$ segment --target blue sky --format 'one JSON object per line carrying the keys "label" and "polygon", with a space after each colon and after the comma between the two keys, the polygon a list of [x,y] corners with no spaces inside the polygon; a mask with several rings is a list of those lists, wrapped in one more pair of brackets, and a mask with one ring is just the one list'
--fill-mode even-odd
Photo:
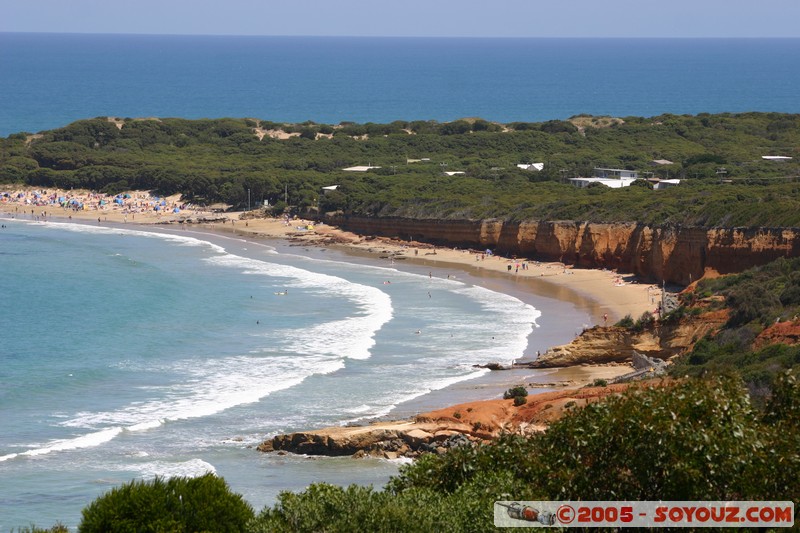
{"label": "blue sky", "polygon": [[388,36],[577,37],[800,37],[800,0],[276,0],[11,0],[0,2],[0,32],[136,33],[157,34]]}

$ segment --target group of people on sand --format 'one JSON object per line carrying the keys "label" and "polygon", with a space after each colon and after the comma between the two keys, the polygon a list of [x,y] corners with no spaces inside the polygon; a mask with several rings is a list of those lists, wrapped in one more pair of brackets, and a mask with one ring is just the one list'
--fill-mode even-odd
{"label": "group of people on sand", "polygon": [[194,207],[188,204],[175,201],[171,201],[145,192],[110,194],[91,192],[76,193],[71,191],[41,189],[35,190],[0,191],[0,205],[15,205],[15,213],[27,215],[30,207],[30,216],[35,219],[46,218],[48,213],[43,209],[38,213],[36,208],[60,208],[66,213],[75,213],[85,211],[118,212],[134,217],[138,213],[154,212],[158,215],[162,213],[175,213]]}

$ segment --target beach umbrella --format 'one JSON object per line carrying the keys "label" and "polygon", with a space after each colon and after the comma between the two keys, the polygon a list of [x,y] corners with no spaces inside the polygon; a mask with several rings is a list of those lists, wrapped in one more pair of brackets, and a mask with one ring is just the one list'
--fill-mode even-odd
{"label": "beach umbrella", "polygon": [[179,213],[180,211],[181,210],[177,207],[173,209],[173,213]]}

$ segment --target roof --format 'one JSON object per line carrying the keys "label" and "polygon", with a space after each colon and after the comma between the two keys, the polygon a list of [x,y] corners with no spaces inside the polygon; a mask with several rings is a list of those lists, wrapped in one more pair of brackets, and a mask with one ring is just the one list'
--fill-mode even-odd
{"label": "roof", "polygon": [[768,160],[779,161],[791,160],[792,158],[793,157],[785,156],[762,156],[762,159]]}
{"label": "roof", "polygon": [[335,190],[340,186],[338,185],[332,185],[330,186],[326,186],[322,187],[322,190]]}
{"label": "roof", "polygon": [[652,164],[657,165],[669,165],[673,164],[673,162],[665,159],[656,159],[651,161]]}
{"label": "roof", "polygon": [[466,173],[463,171],[446,171],[445,174],[447,174],[449,176],[458,175],[462,175]]}
{"label": "roof", "polygon": [[517,164],[516,166],[524,170],[534,170],[539,171],[543,170],[544,166],[544,163],[528,163],[526,164]]}
{"label": "roof", "polygon": [[357,166],[349,167],[342,169],[343,171],[358,172],[365,172],[373,169],[377,169],[382,168],[378,166],[362,165],[361,166]]}
{"label": "roof", "polygon": [[569,178],[569,181],[575,183],[586,183],[587,187],[591,183],[600,183],[611,188],[619,188],[628,186],[636,180],[636,178],[611,178],[589,177],[580,177],[578,178]]}

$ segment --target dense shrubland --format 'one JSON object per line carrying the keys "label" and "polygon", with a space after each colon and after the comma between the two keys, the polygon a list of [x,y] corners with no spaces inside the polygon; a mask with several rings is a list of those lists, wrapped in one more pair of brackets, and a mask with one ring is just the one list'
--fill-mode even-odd
{"label": "dense shrubland", "polygon": [[761,408],[754,407],[743,381],[730,375],[658,383],[629,389],[626,393],[569,412],[545,432],[532,436],[506,435],[487,445],[456,447],[443,455],[427,454],[407,466],[382,489],[352,485],[346,488],[317,482],[300,493],[282,492],[276,504],[256,514],[220,480],[208,475],[193,481],[182,478],[129,483],[100,497],[84,510],[79,531],[245,531],[257,532],[422,531],[482,532],[492,530],[494,500],[797,500],[800,495],[800,386],[797,371],[778,374],[769,399]]}
{"label": "dense shrubland", "polygon": [[[772,343],[755,350],[752,341],[778,318],[793,318],[800,309],[800,259],[782,260],[733,276],[705,281],[683,295],[683,305],[663,319],[668,323],[707,312],[726,311],[730,319],[718,333],[702,340],[673,367],[672,379],[643,386],[581,409],[573,409],[543,433],[531,436],[506,435],[489,445],[456,448],[443,455],[426,455],[403,469],[383,490],[354,486],[346,488],[316,483],[301,493],[282,493],[273,508],[265,508],[249,526],[255,531],[343,531],[359,529],[374,531],[492,531],[492,503],[497,500],[784,500],[800,501],[800,346]],[[632,329],[644,318],[626,325]],[[505,397],[513,397],[514,389],[508,390]],[[652,319],[641,327],[653,327]]]}
{"label": "dense shrubland", "polygon": [[[363,215],[397,215],[430,218],[580,219],[594,221],[632,221],[717,226],[800,226],[799,185],[793,178],[800,175],[800,116],[774,113],[747,113],[687,116],[628,117],[620,121],[583,116],[562,122],[497,124],[478,119],[441,123],[429,121],[327,125],[310,123],[287,125],[244,119],[192,120],[173,119],[143,120],[125,119],[121,129],[104,118],[85,120],[32,137],[20,132],[0,141],[0,182],[117,192],[129,189],[149,189],[164,194],[180,193],[197,202],[222,202],[246,208],[249,190],[253,206],[267,199],[273,205],[286,199],[299,210],[320,209]],[[682,186],[659,192],[637,187],[615,190],[599,187],[578,190],[561,182],[566,177],[590,174],[595,166],[634,169],[661,177],[684,177]],[[257,125],[261,130],[278,130],[299,135],[283,140],[255,135]],[[368,164],[382,167],[365,174],[342,172],[343,167]],[[516,163],[545,162],[542,172],[519,170]],[[763,161],[760,156],[777,154],[795,157],[787,162]],[[338,192],[321,196],[322,186],[340,184]],[[653,159],[669,159],[674,165],[649,166]],[[464,175],[447,176],[442,171],[464,171]],[[407,159],[431,159],[407,164]],[[733,182],[720,184],[721,177]]]}
{"label": "dense shrubland", "polygon": [[[800,329],[800,258],[778,260],[766,265],[753,268],[739,274],[700,281],[695,288],[681,295],[685,305],[663,318],[667,321],[678,318],[689,310],[708,312],[727,310],[728,320],[719,332],[698,340],[692,351],[680,358],[671,370],[674,376],[697,376],[737,370],[757,398],[769,393],[769,386],[776,374],[800,366],[800,345],[783,341],[780,336],[780,323],[793,323],[790,327]],[[777,327],[774,337],[767,335]]]}
{"label": "dense shrubland", "polygon": [[[23,133],[0,141],[0,182],[103,190],[154,189],[165,194],[179,192],[196,201],[246,204],[248,189],[254,201],[280,202],[286,193],[298,210],[314,206],[356,214],[454,218],[567,219],[731,226],[735,225],[800,226],[799,183],[786,177],[797,176],[800,116],[750,113],[633,118],[601,128],[591,128],[592,116],[569,122],[495,124],[479,121],[322,125],[286,125],[244,120],[126,120],[122,130],[103,119],[81,121],[31,140]],[[456,448],[441,456],[427,455],[406,468],[383,489],[315,484],[301,493],[282,493],[276,505],[256,514],[223,484],[208,475],[192,493],[189,480],[134,482],[100,497],[85,510],[81,530],[146,531],[491,531],[492,502],[498,499],[669,500],[800,500],[800,347],[796,344],[755,341],[772,326],[800,316],[800,259],[784,259],[737,275],[703,281],[682,296],[683,305],[663,318],[667,323],[700,313],[726,310],[728,321],[720,331],[701,340],[673,366],[673,380],[651,388],[638,388],[570,413],[534,437],[505,436],[490,445]],[[681,187],[656,192],[643,187],[577,190],[560,182],[562,175],[588,174],[593,166],[645,169],[650,159],[675,160],[668,173],[689,179]],[[255,127],[300,133],[288,140],[258,139],[252,132]],[[187,507],[196,518],[212,508],[228,523],[188,521]],[[383,168],[366,174],[343,173],[341,167],[369,163]],[[545,161],[541,174],[518,170],[516,162]],[[760,157],[771,153],[796,157],[789,163],[764,162]],[[626,325],[632,328],[652,327],[652,317],[644,316]],[[320,187],[336,183],[341,188],[320,200]],[[444,170],[465,170],[464,176],[445,177]],[[721,166],[733,183],[719,183]],[[432,160],[406,164],[406,158]],[[666,167],[652,170],[666,178]]]}

